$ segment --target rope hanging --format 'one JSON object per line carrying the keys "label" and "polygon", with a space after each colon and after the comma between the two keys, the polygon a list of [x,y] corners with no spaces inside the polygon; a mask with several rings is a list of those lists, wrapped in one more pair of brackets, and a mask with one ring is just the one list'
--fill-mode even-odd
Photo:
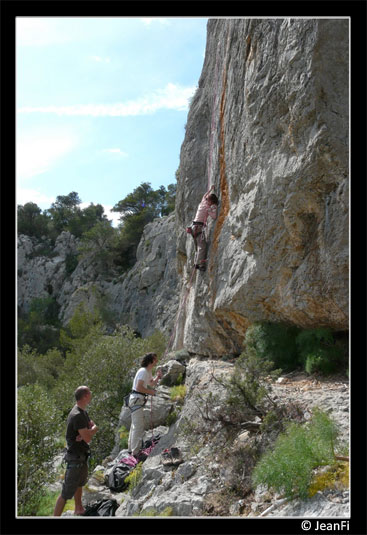
{"label": "rope hanging", "polygon": [[[212,182],[212,160],[214,144],[214,131],[215,133],[214,124],[215,112],[217,108],[217,104],[219,81],[218,71],[219,53],[221,42],[219,41],[217,47],[215,69],[215,88],[212,106],[211,122],[210,129],[209,157],[208,168],[208,185],[207,192],[211,188]],[[186,301],[190,291],[195,270],[195,260],[194,261],[194,266],[192,271],[184,298],[178,309],[176,319],[172,333],[166,349],[164,353],[163,358],[165,357],[172,345],[176,332],[179,316],[182,308],[186,305]],[[224,58],[224,67],[226,64],[229,47],[229,36],[230,20],[229,22],[227,32],[225,57]],[[203,234],[205,231],[206,221],[205,219],[203,227]],[[196,251],[195,255],[195,259],[198,253]]]}

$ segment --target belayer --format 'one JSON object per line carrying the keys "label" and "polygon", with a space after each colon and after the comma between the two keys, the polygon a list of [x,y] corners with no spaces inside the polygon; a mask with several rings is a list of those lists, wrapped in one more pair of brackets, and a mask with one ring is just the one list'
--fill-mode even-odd
{"label": "belayer", "polygon": [[143,408],[146,402],[147,395],[155,396],[156,390],[152,387],[156,386],[162,375],[161,370],[158,370],[155,378],[152,377],[152,370],[158,362],[157,354],[153,353],[148,353],[142,358],[141,367],[137,372],[134,379],[132,392],[129,397],[128,405],[131,410],[131,426],[128,441],[128,452],[134,456],[137,456],[142,447],[144,431],[145,431]]}
{"label": "belayer", "polygon": [[205,272],[206,269],[207,243],[204,229],[208,216],[215,220],[217,216],[218,199],[216,195],[210,192],[214,189],[214,184],[204,195],[199,205],[194,219],[191,225],[185,230],[193,236],[195,245],[196,255],[195,268]]}

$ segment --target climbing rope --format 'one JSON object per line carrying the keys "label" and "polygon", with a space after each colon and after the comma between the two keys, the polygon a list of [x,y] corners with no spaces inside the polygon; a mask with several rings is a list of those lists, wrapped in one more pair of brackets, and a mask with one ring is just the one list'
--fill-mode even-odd
{"label": "climbing rope", "polygon": [[[214,141],[214,131],[215,133],[214,124],[215,112],[217,107],[219,80],[219,71],[218,67],[219,59],[219,50],[221,45],[221,41],[218,41],[216,56],[215,70],[215,74],[214,78],[215,82],[215,88],[212,106],[211,122],[210,129],[209,157],[208,168],[208,191],[210,190],[212,183],[212,161]],[[196,251],[194,259],[194,264],[185,295],[183,300],[180,304],[178,309],[174,326],[171,336],[163,356],[164,359],[172,345],[175,336],[180,313],[186,304],[187,298],[191,289],[193,277],[196,270],[195,265],[198,253],[198,251]],[[226,49],[224,59],[224,67],[226,70],[226,65],[229,47],[229,36],[230,20],[228,22],[226,41]],[[206,225],[207,215],[203,224],[201,239],[203,239],[206,231]]]}
{"label": "climbing rope", "polygon": [[210,131],[210,140],[209,153],[208,176],[208,186],[207,190],[209,191],[212,183],[212,176],[211,178],[212,170],[212,155],[213,151],[214,129],[214,123],[215,111],[217,106],[218,82],[218,64],[219,54],[218,52],[220,44],[220,40],[218,43],[216,56],[215,73],[215,89],[212,107],[212,111]]}
{"label": "climbing rope", "polygon": [[151,406],[150,410],[151,420],[151,424],[152,438],[153,440],[153,419],[152,410],[153,412],[152,406],[153,396],[151,396]]}

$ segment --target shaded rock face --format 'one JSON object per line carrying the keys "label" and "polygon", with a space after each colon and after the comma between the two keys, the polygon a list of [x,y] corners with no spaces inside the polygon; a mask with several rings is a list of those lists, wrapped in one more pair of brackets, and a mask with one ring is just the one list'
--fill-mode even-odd
{"label": "shaded rock face", "polygon": [[[338,330],[348,330],[348,257],[349,253],[348,176],[348,65],[349,61],[348,20],[239,19],[235,20],[213,19],[208,22],[207,45],[203,69],[190,109],[181,154],[176,207],[178,271],[183,280],[181,298],[186,294],[185,309],[180,315],[174,346],[205,355],[239,351],[247,326],[254,321],[288,322],[305,328],[323,326]],[[193,241],[183,230],[192,219],[203,194],[212,183],[220,197],[219,217],[208,226],[210,242],[207,272],[195,274],[189,291],[194,257]]]}
{"label": "shaded rock face", "polygon": [[178,282],[176,264],[176,247],[175,214],[155,220],[145,227],[137,252],[137,261],[133,268],[129,271],[121,284],[104,286],[109,305],[112,309],[118,311],[121,322],[129,325],[140,333],[143,337],[148,336],[156,329],[169,334],[175,317],[178,304]]}
{"label": "shaded rock face", "polygon": [[[28,312],[32,299],[53,296],[60,306],[60,319],[67,325],[80,303],[84,305],[86,309],[92,311],[94,307],[102,303],[114,316],[115,321],[129,325],[143,336],[149,336],[156,329],[166,332],[170,329],[176,312],[178,299],[176,261],[175,215],[173,214],[154,221],[146,226],[137,251],[137,262],[127,274],[113,280],[98,273],[92,261],[87,258],[78,262],[71,274],[66,268],[66,260],[69,255],[77,257],[79,240],[68,232],[62,232],[57,239],[54,247],[22,234],[18,238],[18,306],[22,312]],[[41,254],[46,245],[49,249],[47,258]]]}
{"label": "shaded rock face", "polygon": [[[62,232],[56,240],[54,247],[52,247],[49,240],[42,241],[23,235],[18,236],[17,263],[18,275],[17,296],[19,309],[23,312],[28,312],[32,300],[36,298],[46,298],[52,296],[58,296],[62,294],[64,289],[64,284],[68,277],[66,270],[66,259],[68,255],[75,255],[77,251],[78,240],[68,232]],[[47,257],[45,254],[47,250]]]}

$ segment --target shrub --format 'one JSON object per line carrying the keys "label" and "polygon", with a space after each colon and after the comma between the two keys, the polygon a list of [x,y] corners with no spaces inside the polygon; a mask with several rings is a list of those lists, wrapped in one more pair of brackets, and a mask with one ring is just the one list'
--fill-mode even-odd
{"label": "shrub", "polygon": [[273,370],[273,363],[258,356],[256,352],[249,346],[246,351],[236,360],[234,371],[226,385],[228,392],[226,400],[226,405],[232,412],[232,418],[236,419],[235,415],[238,415],[239,421],[243,421],[244,413],[248,412],[258,414],[266,413],[267,411],[264,405],[267,401],[271,387],[267,380],[269,376],[275,377],[279,374],[279,370]]}
{"label": "shrub", "polygon": [[172,401],[176,401],[182,404],[186,395],[186,386],[184,385],[179,385],[171,387],[170,392],[170,398]]}
{"label": "shrub", "polygon": [[304,330],[297,335],[296,342],[300,359],[307,373],[319,372],[323,374],[329,374],[336,371],[346,364],[345,352],[341,343],[337,343],[330,329],[322,328]]}
{"label": "shrub", "polygon": [[18,386],[22,386],[28,384],[33,384],[37,382],[39,385],[44,386],[47,390],[51,390],[56,384],[64,365],[64,359],[61,353],[58,349],[49,349],[45,355],[38,355],[36,351],[25,344],[18,352],[17,364],[18,366]]}
{"label": "shrub", "polygon": [[289,424],[286,432],[278,437],[271,451],[263,455],[253,472],[252,477],[254,485],[264,484],[280,492],[284,492],[287,497],[299,496],[304,499],[308,496],[311,482],[313,469],[319,466],[330,464],[335,461],[334,450],[338,432],[334,422],[324,413],[316,408],[310,422],[304,425],[293,423]]}
{"label": "shrub", "polygon": [[142,469],[143,463],[139,462],[136,466],[125,479],[125,482],[129,484],[128,491],[132,491],[138,484],[140,481],[142,477]]}
{"label": "shrub", "polygon": [[[60,493],[60,490],[54,491],[50,491],[46,489],[41,496],[36,514],[36,516],[53,516],[54,509],[55,507],[56,501]],[[64,512],[69,511],[75,511],[75,502],[73,497],[72,499],[67,501],[64,507]]]}
{"label": "shrub", "polygon": [[122,449],[126,449],[128,448],[128,444],[129,430],[127,430],[125,426],[121,426],[118,431],[120,440],[119,445],[121,450]]}
{"label": "shrub", "polygon": [[35,384],[21,387],[18,391],[17,416],[18,420],[17,439],[18,454],[17,459],[18,481],[18,515],[23,516],[36,514],[45,487],[54,477],[52,466],[54,457],[58,450],[57,437],[60,431],[60,413],[50,397],[41,386]]}
{"label": "shrub", "polygon": [[70,253],[66,255],[65,262],[65,271],[67,275],[71,275],[71,274],[76,268],[78,264],[78,255]]}
{"label": "shrub", "polygon": [[176,422],[179,416],[179,412],[175,411],[171,411],[166,418],[165,423],[166,426],[169,427]]}
{"label": "shrub", "polygon": [[267,323],[258,323],[254,324],[247,329],[245,337],[245,348],[254,352],[259,358],[273,362],[274,366],[285,371],[293,370],[298,365],[298,357],[296,341],[296,337],[299,332],[297,327],[281,324],[265,322]]}
{"label": "shrub", "polygon": [[23,386],[27,384],[32,384],[36,382],[37,378],[37,374],[35,364],[37,356],[37,352],[28,345],[24,345],[18,352],[17,363],[17,380],[18,386]]}
{"label": "shrub", "polygon": [[347,333],[334,333],[328,328],[302,329],[289,325],[266,322],[264,323],[255,323],[248,328],[244,339],[245,352],[251,352],[262,359],[273,362],[276,368],[280,368],[285,372],[293,370],[299,366],[303,367],[308,374],[319,372],[325,374],[333,373],[339,370],[344,370],[348,363],[348,346]]}

